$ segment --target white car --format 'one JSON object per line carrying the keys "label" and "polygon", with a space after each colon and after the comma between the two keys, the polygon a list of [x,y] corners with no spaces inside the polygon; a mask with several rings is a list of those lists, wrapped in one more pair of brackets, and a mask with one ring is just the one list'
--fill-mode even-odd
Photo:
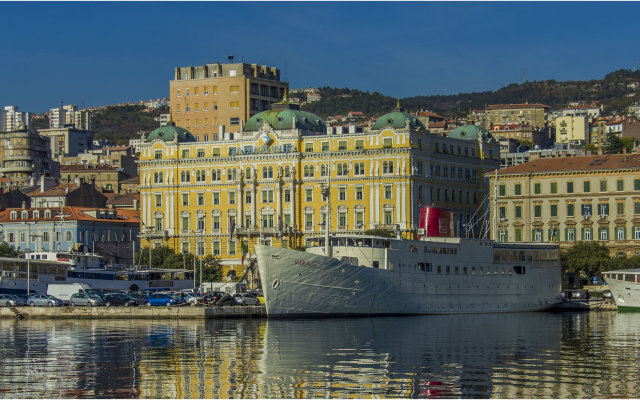
{"label": "white car", "polygon": [[237,304],[246,306],[247,305],[259,305],[260,303],[258,299],[251,293],[238,293],[233,296]]}

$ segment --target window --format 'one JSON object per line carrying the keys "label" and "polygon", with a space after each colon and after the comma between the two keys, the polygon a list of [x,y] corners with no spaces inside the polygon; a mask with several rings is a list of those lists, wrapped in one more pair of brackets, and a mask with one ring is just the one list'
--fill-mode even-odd
{"label": "window", "polygon": [[589,216],[592,214],[591,211],[591,204],[582,204],[581,207],[581,215],[584,216]]}
{"label": "window", "polygon": [[265,203],[273,203],[274,201],[274,193],[273,189],[266,189],[261,191],[262,202]]}
{"label": "window", "polygon": [[568,183],[567,181],[567,187],[566,192],[569,193],[573,193],[573,182],[569,181]]}
{"label": "window", "polygon": [[240,120],[239,117],[232,117],[234,118],[230,118],[230,125],[238,125],[240,124]]}
{"label": "window", "polygon": [[329,142],[322,142],[322,152],[325,152],[329,151]]}
{"label": "window", "polygon": [[599,236],[600,240],[608,240],[608,228],[599,228]]}
{"label": "window", "polygon": [[284,201],[285,203],[289,203],[291,200],[290,189],[286,189],[283,191],[283,195]]}
{"label": "window", "polygon": [[522,207],[520,206],[515,206],[515,218],[522,218]]}
{"label": "window", "polygon": [[155,150],[154,157],[156,159],[161,159],[162,157],[162,152],[161,150],[157,150],[156,152]]}
{"label": "window", "polygon": [[600,183],[600,192],[606,192],[607,190],[607,181],[605,180],[601,180]]}
{"label": "window", "polygon": [[190,171],[186,170],[182,170],[184,171],[181,171],[180,179],[182,183],[190,182]]}
{"label": "window", "polygon": [[361,186],[359,186],[355,188],[355,196],[356,200],[363,200],[363,187]]}
{"label": "window", "polygon": [[197,205],[200,206],[204,206],[204,193],[197,193]]}
{"label": "window", "polygon": [[252,200],[252,197],[251,192],[247,191],[246,193],[245,191],[245,203],[247,204],[251,204]]}
{"label": "window", "polygon": [[234,168],[229,168],[227,171],[227,180],[229,181],[233,181],[237,179],[237,170]]}
{"label": "window", "polygon": [[391,225],[393,222],[393,214],[391,210],[384,210],[383,213],[383,220],[384,224],[389,225]]}
{"label": "window", "polygon": [[303,173],[304,177],[314,177],[314,169],[313,165],[305,165],[303,168]]}
{"label": "window", "polygon": [[592,240],[592,228],[583,228],[583,240],[587,240],[588,241]]}
{"label": "window", "polygon": [[206,178],[206,170],[196,170],[196,182],[204,182]]}
{"label": "window", "polygon": [[189,204],[189,194],[187,193],[182,193],[182,205],[184,206],[188,206]]}
{"label": "window", "polygon": [[230,101],[230,109],[237,109],[241,108],[239,106],[240,102],[238,101]]}
{"label": "window", "polygon": [[575,228],[570,228],[566,229],[566,240],[569,241],[575,241]]}
{"label": "window", "polygon": [[222,170],[220,169],[212,169],[211,172],[211,180],[214,181],[221,181],[222,175]]}
{"label": "window", "polygon": [[506,192],[506,186],[504,184],[500,184],[502,185],[499,185],[499,196],[505,196]]}
{"label": "window", "polygon": [[639,240],[640,238],[640,226],[635,226],[634,229],[634,238],[635,240]]}
{"label": "window", "polygon": [[263,166],[262,169],[262,178],[265,179],[272,179],[273,177],[273,167],[271,166]]}
{"label": "window", "polygon": [[617,181],[617,191],[623,191],[624,189],[624,180],[620,179],[618,180]]}
{"label": "window", "polygon": [[535,229],[533,233],[534,241],[537,242],[542,242],[542,229]]}
{"label": "window", "polygon": [[180,157],[185,158],[189,158],[189,150],[187,149],[183,149],[182,152],[182,156]]}
{"label": "window", "polygon": [[232,205],[235,204],[236,204],[236,193],[235,191],[232,191],[228,192],[228,204]]}
{"label": "window", "polygon": [[590,181],[586,180],[588,181],[584,181],[584,193],[589,193],[590,191]]}
{"label": "window", "polygon": [[197,157],[200,158],[204,158],[205,156],[205,149],[201,148],[199,149],[197,149]]}
{"label": "window", "polygon": [[598,206],[598,216],[603,217],[603,218],[609,215],[609,204],[607,203],[599,203]]}
{"label": "window", "polygon": [[558,216],[557,211],[558,206],[556,204],[552,204],[550,207],[550,216],[552,217],[556,217]]}
{"label": "window", "polygon": [[534,186],[534,194],[540,194],[541,192],[541,184],[539,183],[535,183]]}
{"label": "window", "polygon": [[383,141],[383,148],[391,148],[392,146],[392,138],[384,138]]}
{"label": "window", "polygon": [[157,207],[161,207],[162,205],[162,195],[160,194],[156,194],[155,197],[155,206]]}
{"label": "window", "polygon": [[540,205],[534,205],[534,217],[539,218],[541,217],[541,210],[542,206]]}
{"label": "window", "polygon": [[387,199],[392,199],[392,185],[385,185],[384,188],[384,198]]}
{"label": "window", "polygon": [[240,92],[239,85],[231,85],[230,88],[230,93],[238,93]]}
{"label": "window", "polygon": [[347,213],[343,211],[339,211],[341,212],[338,212],[338,226],[341,228],[346,228],[347,224]]}
{"label": "window", "polygon": [[568,204],[567,205],[567,216],[572,217],[574,216],[574,204],[570,203]]}
{"label": "window", "polygon": [[337,166],[337,175],[340,176],[344,176],[348,175],[348,164],[346,163],[338,163]]}
{"label": "window", "polygon": [[383,174],[393,174],[393,161],[383,161]]}
{"label": "window", "polygon": [[636,191],[640,190],[640,179],[635,179],[634,182],[634,190],[636,190]]}
{"label": "window", "polygon": [[624,214],[624,204],[623,202],[619,202],[616,204],[617,208],[617,214],[619,215]]}
{"label": "window", "polygon": [[339,141],[338,148],[338,150],[347,150],[347,141]]}
{"label": "window", "polygon": [[355,213],[355,227],[356,229],[360,229],[364,227],[363,220],[364,222],[364,211],[360,210],[356,210]]}
{"label": "window", "polygon": [[619,240],[625,240],[625,228],[623,227],[616,227],[616,239]]}
{"label": "window", "polygon": [[364,149],[364,140],[361,139],[357,139],[355,142],[355,149],[360,150]]}
{"label": "window", "polygon": [[354,175],[364,175],[365,173],[365,166],[364,162],[357,162],[355,163],[354,164]]}
{"label": "window", "polygon": [[162,217],[156,217],[155,220],[155,230],[157,231],[161,231],[162,229]]}
{"label": "window", "polygon": [[640,202],[636,202],[638,201],[634,202],[634,214],[640,214]]}
{"label": "window", "polygon": [[305,199],[308,203],[309,202],[313,201],[313,189],[308,188],[306,189],[305,190]]}
{"label": "window", "polygon": [[187,216],[183,216],[182,219],[181,229],[184,231],[190,230],[189,229],[189,217]]}
{"label": "window", "polygon": [[[65,231],[65,241],[70,242],[72,241],[72,232],[70,231]],[[36,238],[34,237],[33,236],[32,241]]]}
{"label": "window", "polygon": [[342,187],[338,188],[338,197],[340,201],[345,201],[346,199],[346,189],[345,187]]}
{"label": "window", "polygon": [[515,188],[514,189],[515,195],[521,195],[521,184],[515,184]]}
{"label": "window", "polygon": [[220,203],[220,192],[216,192],[218,191],[212,193],[212,204],[215,205],[219,205]]}
{"label": "window", "polygon": [[313,152],[313,143],[311,142],[307,142],[309,143],[305,143],[305,152]]}
{"label": "window", "polygon": [[516,228],[515,231],[515,241],[517,242],[521,242],[522,240],[522,229],[520,228]]}
{"label": "window", "polygon": [[556,182],[552,182],[550,185],[550,193],[554,194],[557,193],[557,184]]}

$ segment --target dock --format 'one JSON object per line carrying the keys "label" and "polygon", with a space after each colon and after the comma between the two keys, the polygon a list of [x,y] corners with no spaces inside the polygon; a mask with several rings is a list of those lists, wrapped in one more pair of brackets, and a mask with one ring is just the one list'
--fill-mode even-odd
{"label": "dock", "polygon": [[57,307],[48,307],[44,306],[34,307],[27,306],[19,307],[0,307],[0,319],[18,318],[23,319],[105,319],[205,319],[228,318],[267,318],[266,307],[262,306],[193,306],[147,307],[143,306],[133,307],[107,307],[101,306],[71,307],[67,306]]}

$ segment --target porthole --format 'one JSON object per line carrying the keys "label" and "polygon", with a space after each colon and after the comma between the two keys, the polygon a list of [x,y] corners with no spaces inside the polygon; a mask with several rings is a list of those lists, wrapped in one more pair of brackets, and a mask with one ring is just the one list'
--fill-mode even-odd
{"label": "porthole", "polygon": [[275,280],[272,283],[272,285],[273,289],[277,289],[279,287],[280,283],[281,282],[277,279],[273,279]]}

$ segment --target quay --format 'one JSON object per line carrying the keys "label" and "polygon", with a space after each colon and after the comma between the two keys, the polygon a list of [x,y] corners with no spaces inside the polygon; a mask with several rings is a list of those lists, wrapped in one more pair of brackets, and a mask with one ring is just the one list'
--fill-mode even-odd
{"label": "quay", "polygon": [[143,306],[133,307],[71,307],[67,306],[57,307],[31,307],[27,306],[17,307],[0,307],[0,319],[16,318],[53,319],[62,319],[66,318],[77,319],[206,319],[229,318],[266,318],[266,307],[262,306],[197,306],[147,307]]}

